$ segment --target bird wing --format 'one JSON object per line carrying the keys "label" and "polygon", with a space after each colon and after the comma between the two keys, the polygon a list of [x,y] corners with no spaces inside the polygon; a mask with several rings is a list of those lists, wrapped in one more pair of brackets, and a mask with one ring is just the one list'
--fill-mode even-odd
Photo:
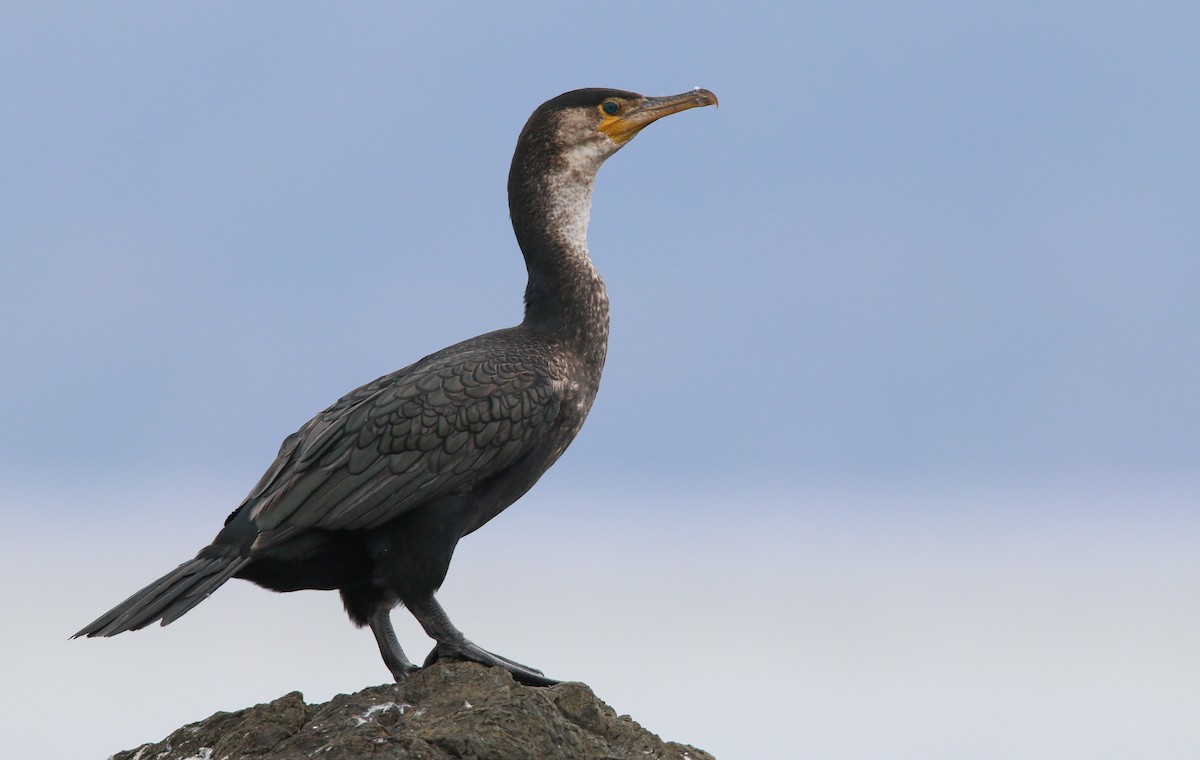
{"label": "bird wing", "polygon": [[468,491],[476,484],[510,466],[548,436],[562,400],[545,361],[535,361],[527,354],[514,358],[483,352],[455,352],[440,360],[437,354],[349,393],[284,441],[278,456],[244,503],[261,532],[256,546],[268,545],[306,528],[349,530],[374,528],[431,499],[448,493]]}

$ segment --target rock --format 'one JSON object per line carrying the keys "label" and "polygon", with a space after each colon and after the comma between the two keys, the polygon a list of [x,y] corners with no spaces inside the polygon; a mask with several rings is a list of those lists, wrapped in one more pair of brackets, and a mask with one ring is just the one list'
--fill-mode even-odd
{"label": "rock", "polygon": [[200,722],[179,728],[163,741],[113,755],[114,760],[294,760],[301,757],[334,760],[368,757],[391,760],[521,760],[577,759],[630,760],[713,760],[710,754],[692,747],[663,741],[627,716],[619,716],[583,683],[570,682],[543,689],[518,685],[506,671],[465,662],[441,662],[418,672],[405,683],[371,687],[354,694],[341,694],[324,704],[308,705],[297,691],[270,702],[230,713],[219,712]]}

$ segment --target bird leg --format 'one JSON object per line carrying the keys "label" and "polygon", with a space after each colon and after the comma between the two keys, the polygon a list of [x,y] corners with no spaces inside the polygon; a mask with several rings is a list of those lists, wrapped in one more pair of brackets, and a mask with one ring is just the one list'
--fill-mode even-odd
{"label": "bird leg", "polygon": [[426,666],[442,658],[467,660],[505,669],[519,682],[531,686],[550,686],[561,682],[545,677],[541,671],[508,659],[485,650],[467,639],[452,623],[437,600],[432,594],[422,599],[406,602],[406,605],[430,637],[438,642],[425,661]]}
{"label": "bird leg", "polygon": [[393,675],[396,682],[403,682],[419,668],[408,659],[401,647],[394,631],[390,617],[390,610],[379,610],[369,617],[368,623],[377,641],[383,660]]}

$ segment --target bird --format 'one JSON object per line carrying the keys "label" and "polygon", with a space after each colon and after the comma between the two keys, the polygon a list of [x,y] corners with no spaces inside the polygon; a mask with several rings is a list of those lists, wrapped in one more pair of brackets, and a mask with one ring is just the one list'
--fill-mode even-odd
{"label": "bird", "polygon": [[[462,341],[351,391],[285,438],[274,461],[206,548],[75,633],[73,637],[105,637],[179,619],[231,578],[242,578],[272,591],[338,590],[351,622],[371,629],[385,664],[397,683],[440,659],[468,660],[509,671],[518,683],[539,687],[560,683],[540,671],[481,648],[455,627],[435,596],[446,576],[457,543],[523,496],[561,456],[583,425],[597,394],[609,342],[609,303],[604,283],[590,257],[586,239],[595,177],[600,166],[646,126],[670,114],[718,103],[713,92],[699,87],[677,95],[653,97],[618,89],[584,88],[560,94],[535,109],[518,136],[507,184],[511,223],[528,272],[522,322]],[[405,606],[436,644],[420,667],[407,658],[392,627],[391,611]]]}

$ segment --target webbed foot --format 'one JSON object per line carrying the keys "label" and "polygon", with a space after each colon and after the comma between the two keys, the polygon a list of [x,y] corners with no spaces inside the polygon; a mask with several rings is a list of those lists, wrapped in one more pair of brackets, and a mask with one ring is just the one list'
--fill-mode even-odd
{"label": "webbed foot", "polygon": [[405,601],[406,605],[430,637],[439,642],[424,662],[427,666],[440,659],[461,659],[508,670],[519,683],[534,686],[550,686],[561,682],[546,677],[541,671],[487,651],[467,639],[449,620],[447,615],[431,593],[425,598]]}
{"label": "webbed foot", "polygon": [[511,673],[517,682],[531,686],[551,686],[562,682],[546,677],[541,670],[519,663],[481,648],[472,642],[465,639],[455,644],[438,643],[425,660],[424,666],[428,666],[440,659],[456,659],[472,661],[489,666],[502,668]]}

